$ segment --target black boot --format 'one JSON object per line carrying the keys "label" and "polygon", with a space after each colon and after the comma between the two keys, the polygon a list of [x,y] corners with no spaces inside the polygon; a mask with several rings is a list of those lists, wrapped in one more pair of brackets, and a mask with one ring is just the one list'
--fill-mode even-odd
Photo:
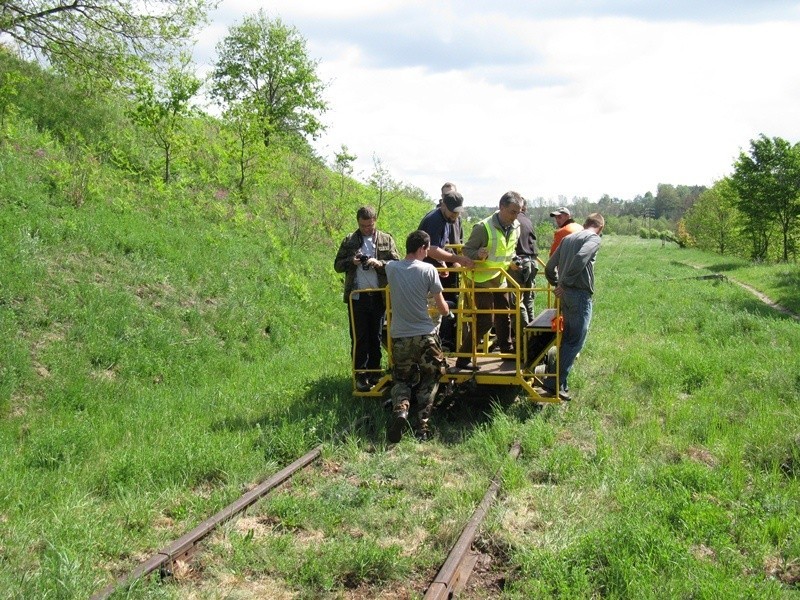
{"label": "black boot", "polygon": [[392,443],[396,443],[400,442],[404,431],[409,428],[408,413],[408,409],[402,408],[394,411],[393,420],[391,425],[387,433],[388,440]]}

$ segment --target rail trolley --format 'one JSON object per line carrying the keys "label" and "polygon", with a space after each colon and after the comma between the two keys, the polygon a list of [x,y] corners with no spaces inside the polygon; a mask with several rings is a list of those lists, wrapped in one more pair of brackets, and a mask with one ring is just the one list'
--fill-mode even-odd
{"label": "rail trolley", "polygon": [[[474,279],[463,276],[463,272],[496,271],[497,268],[441,268],[437,270],[461,273],[458,288],[445,288],[444,292],[458,292],[457,308],[451,310],[456,315],[455,332],[455,351],[444,351],[448,369],[440,378],[440,394],[445,390],[472,389],[476,386],[517,386],[528,399],[534,402],[560,403],[558,350],[561,344],[563,325],[559,300],[553,293],[553,287],[548,284],[544,287],[522,288],[506,270],[500,269],[507,288],[475,288]],[[385,397],[392,386],[392,339],[387,335],[392,317],[391,294],[388,287],[384,289],[359,290],[384,293],[386,311],[384,331],[384,367],[379,370],[356,369],[353,354],[352,367],[353,395],[363,397]],[[471,355],[458,352],[465,335],[476,336],[476,318],[479,313],[512,317],[511,331],[514,351],[507,353],[492,352],[491,331],[481,340],[473,339]],[[474,299],[476,293],[507,292],[511,296],[510,309],[477,310]],[[525,326],[520,319],[521,294],[529,289],[534,292],[536,313],[532,322]],[[360,376],[368,376],[378,381],[367,391],[359,391],[356,384]],[[543,395],[542,385],[546,378],[554,378],[555,396]],[[473,367],[469,369],[455,369],[455,360],[462,356],[470,359]],[[439,318],[436,309],[431,307],[432,318]],[[544,264],[537,259],[542,271]],[[545,306],[539,309],[536,304]]]}

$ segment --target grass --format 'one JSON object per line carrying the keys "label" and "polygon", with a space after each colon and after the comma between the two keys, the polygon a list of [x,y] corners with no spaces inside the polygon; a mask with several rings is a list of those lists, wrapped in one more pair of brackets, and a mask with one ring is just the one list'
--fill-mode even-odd
{"label": "grass", "polygon": [[[726,271],[717,257],[638,239],[606,236],[598,261],[595,315],[590,336],[570,382],[576,400],[565,406],[536,407],[500,393],[466,399],[449,411],[436,414],[437,440],[421,446],[409,438],[390,448],[384,438],[388,416],[378,402],[351,398],[346,318],[338,281],[328,269],[335,247],[298,261],[255,221],[171,198],[148,199],[122,193],[112,201],[70,206],[35,190],[18,185],[0,212],[0,588],[8,598],[79,598],[88,596],[238,497],[248,486],[322,442],[324,459],[217,533],[196,563],[185,568],[171,585],[144,582],[128,594],[131,598],[226,597],[421,597],[496,472],[505,485],[476,542],[491,559],[493,577],[479,577],[472,597],[542,598],[591,597],[799,597],[800,571],[800,340],[797,321],[774,311],[732,282],[697,279],[697,266],[724,273],[760,289],[787,307],[798,307],[797,288],[779,282],[797,280],[797,265],[755,266],[731,262]],[[514,463],[506,455],[514,439],[522,441],[523,455]],[[3,155],[5,173],[15,172],[13,158]],[[334,434],[355,423],[356,429],[343,440]]]}
{"label": "grass", "polygon": [[761,264],[734,257],[716,255],[694,250],[687,250],[682,253],[680,261],[684,265],[697,267],[702,269],[701,273],[719,273],[751,286],[775,302],[796,314],[800,314],[800,296],[797,292],[800,287],[800,270],[796,264],[777,263],[773,264]]}
{"label": "grass", "polygon": [[[122,106],[100,112],[87,105],[62,116],[20,96],[26,110],[8,116],[0,140],[0,598],[84,599],[237,498],[261,479],[321,443],[323,458],[208,539],[194,562],[178,566],[173,582],[143,581],[118,598],[420,598],[495,475],[504,486],[475,540],[483,558],[464,595],[468,598],[800,598],[800,337],[798,320],[775,311],[731,280],[748,284],[789,309],[800,313],[798,265],[759,265],[640,239],[606,236],[597,265],[597,294],[590,338],[571,377],[572,403],[537,407],[499,388],[463,395],[455,406],[434,416],[438,437],[429,444],[386,444],[387,413],[378,401],[351,397],[346,313],[331,262],[338,242],[321,233],[354,226],[350,213],[373,197],[371,188],[351,182],[344,197],[320,166],[301,181],[276,168],[246,200],[237,200],[213,176],[203,185],[187,168],[174,186],[148,185],[145,175],[122,174],[122,165],[148,164],[148,151],[122,120],[108,121]],[[382,209],[380,225],[401,241],[429,207],[411,198],[395,198]],[[197,174],[218,172],[214,152],[189,159]],[[107,131],[100,149],[63,119],[77,114],[88,136]],[[518,461],[507,458],[514,439],[523,445]],[[62,138],[88,140],[85,147],[61,145]],[[717,272],[730,280],[697,278]]]}
{"label": "grass", "polygon": [[[365,429],[343,446],[330,446],[325,463],[259,505],[245,521],[218,534],[198,566],[203,583],[191,577],[161,589],[165,597],[217,597],[221,589],[239,589],[243,597],[254,597],[252,582],[282,582],[283,597],[421,597],[498,468],[506,484],[475,544],[492,557],[497,576],[480,578],[470,597],[545,598],[599,597],[662,598],[667,597],[768,598],[800,596],[800,511],[798,477],[800,438],[797,322],[753,301],[744,289],[723,280],[698,280],[681,251],[655,242],[607,237],[598,262],[598,288],[592,333],[574,374],[575,400],[569,405],[539,409],[505,400],[457,407],[454,414],[438,415],[439,440],[423,446],[407,440],[392,448],[385,447],[382,429]],[[523,454],[515,464],[504,457],[513,438],[522,440]],[[257,539],[257,557],[249,550]]]}

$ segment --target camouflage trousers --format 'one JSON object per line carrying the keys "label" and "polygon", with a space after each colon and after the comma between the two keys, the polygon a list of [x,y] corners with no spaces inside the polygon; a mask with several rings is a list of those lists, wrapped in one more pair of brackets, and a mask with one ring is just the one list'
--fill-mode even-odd
{"label": "camouflage trousers", "polygon": [[392,339],[393,383],[391,394],[394,409],[409,408],[412,394],[416,393],[417,403],[419,408],[418,415],[421,422],[425,422],[430,416],[439,384],[439,377],[447,370],[438,334]]}

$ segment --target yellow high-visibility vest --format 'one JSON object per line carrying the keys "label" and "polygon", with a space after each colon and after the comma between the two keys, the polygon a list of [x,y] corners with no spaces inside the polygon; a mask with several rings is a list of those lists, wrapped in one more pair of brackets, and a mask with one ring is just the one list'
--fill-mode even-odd
{"label": "yellow high-visibility vest", "polygon": [[[516,245],[519,238],[519,222],[515,220],[507,239],[503,232],[491,224],[493,215],[481,221],[486,229],[488,236],[487,248],[489,253],[486,261],[478,262],[476,266],[487,268],[507,268],[516,253]],[[473,275],[475,283],[482,283],[490,280],[500,275],[500,271],[481,270],[471,274],[467,272],[468,276]]]}

